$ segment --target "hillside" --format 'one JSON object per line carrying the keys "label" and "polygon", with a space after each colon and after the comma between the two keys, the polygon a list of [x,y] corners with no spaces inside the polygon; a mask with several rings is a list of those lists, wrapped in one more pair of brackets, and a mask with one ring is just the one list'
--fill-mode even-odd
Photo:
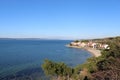
{"label": "hillside", "polygon": [[[73,68],[70,67],[63,63],[58,63],[47,60],[44,63],[42,67],[43,67],[43,69],[47,75],[51,76],[53,80],[70,80],[68,79],[75,80],[120,80],[120,37],[115,37],[111,38],[97,39],[93,39],[94,42],[101,42],[105,43],[104,42],[109,44],[110,49],[103,49],[101,53],[102,55],[98,57],[92,57],[87,60],[84,64],[81,64]],[[88,41],[87,39],[86,41]]]}

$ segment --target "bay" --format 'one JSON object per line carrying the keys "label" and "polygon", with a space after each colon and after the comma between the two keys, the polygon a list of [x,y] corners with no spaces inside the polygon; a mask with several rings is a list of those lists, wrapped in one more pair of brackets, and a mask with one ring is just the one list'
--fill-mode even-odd
{"label": "bay", "polygon": [[[37,69],[41,69],[41,65],[45,59],[47,59],[58,62],[63,62],[72,67],[76,66],[76,65],[84,63],[88,57],[89,58],[92,55],[87,51],[80,49],[69,48],[64,45],[71,43],[70,42],[72,41],[68,40],[31,40],[33,39],[27,40],[29,39],[25,40],[13,39],[9,40],[5,39],[7,40],[0,40],[0,77],[1,79],[9,75],[14,75],[18,73],[20,74],[25,71],[32,73],[30,70],[32,70],[34,74],[37,71]],[[38,70],[39,72],[44,73],[40,70]]]}

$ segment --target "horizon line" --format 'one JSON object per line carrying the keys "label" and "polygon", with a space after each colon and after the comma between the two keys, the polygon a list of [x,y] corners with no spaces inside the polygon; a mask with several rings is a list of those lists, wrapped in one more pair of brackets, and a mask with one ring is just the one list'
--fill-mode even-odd
{"label": "horizon line", "polygon": [[80,38],[82,39],[78,38],[74,39],[76,38],[71,39],[73,38],[44,38],[40,37],[42,38],[38,37],[40,38],[34,37],[0,37],[0,39],[5,39],[3,38],[10,39],[38,39],[51,40],[77,40],[90,39],[98,39],[107,38],[116,37],[120,37],[120,36],[110,36],[108,37],[109,36],[103,37],[90,38]]}

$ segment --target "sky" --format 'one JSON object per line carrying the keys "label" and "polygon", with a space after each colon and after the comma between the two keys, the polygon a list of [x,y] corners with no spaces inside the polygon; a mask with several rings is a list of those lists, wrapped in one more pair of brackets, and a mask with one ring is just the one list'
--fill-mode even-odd
{"label": "sky", "polygon": [[120,0],[0,0],[0,37],[3,38],[39,38],[58,39],[80,39],[95,38],[99,38],[116,36],[120,36]]}

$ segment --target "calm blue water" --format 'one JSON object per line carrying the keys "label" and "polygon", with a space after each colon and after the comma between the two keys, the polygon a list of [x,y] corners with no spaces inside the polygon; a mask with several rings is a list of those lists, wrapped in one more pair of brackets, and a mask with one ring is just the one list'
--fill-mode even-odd
{"label": "calm blue water", "polygon": [[40,67],[44,60],[45,59],[51,59],[49,60],[64,62],[70,66],[75,66],[84,62],[85,62],[86,59],[91,56],[88,51],[78,49],[68,48],[64,46],[72,41],[58,40],[0,40],[0,76],[11,74],[13,74],[22,70],[30,68],[35,68]]}

